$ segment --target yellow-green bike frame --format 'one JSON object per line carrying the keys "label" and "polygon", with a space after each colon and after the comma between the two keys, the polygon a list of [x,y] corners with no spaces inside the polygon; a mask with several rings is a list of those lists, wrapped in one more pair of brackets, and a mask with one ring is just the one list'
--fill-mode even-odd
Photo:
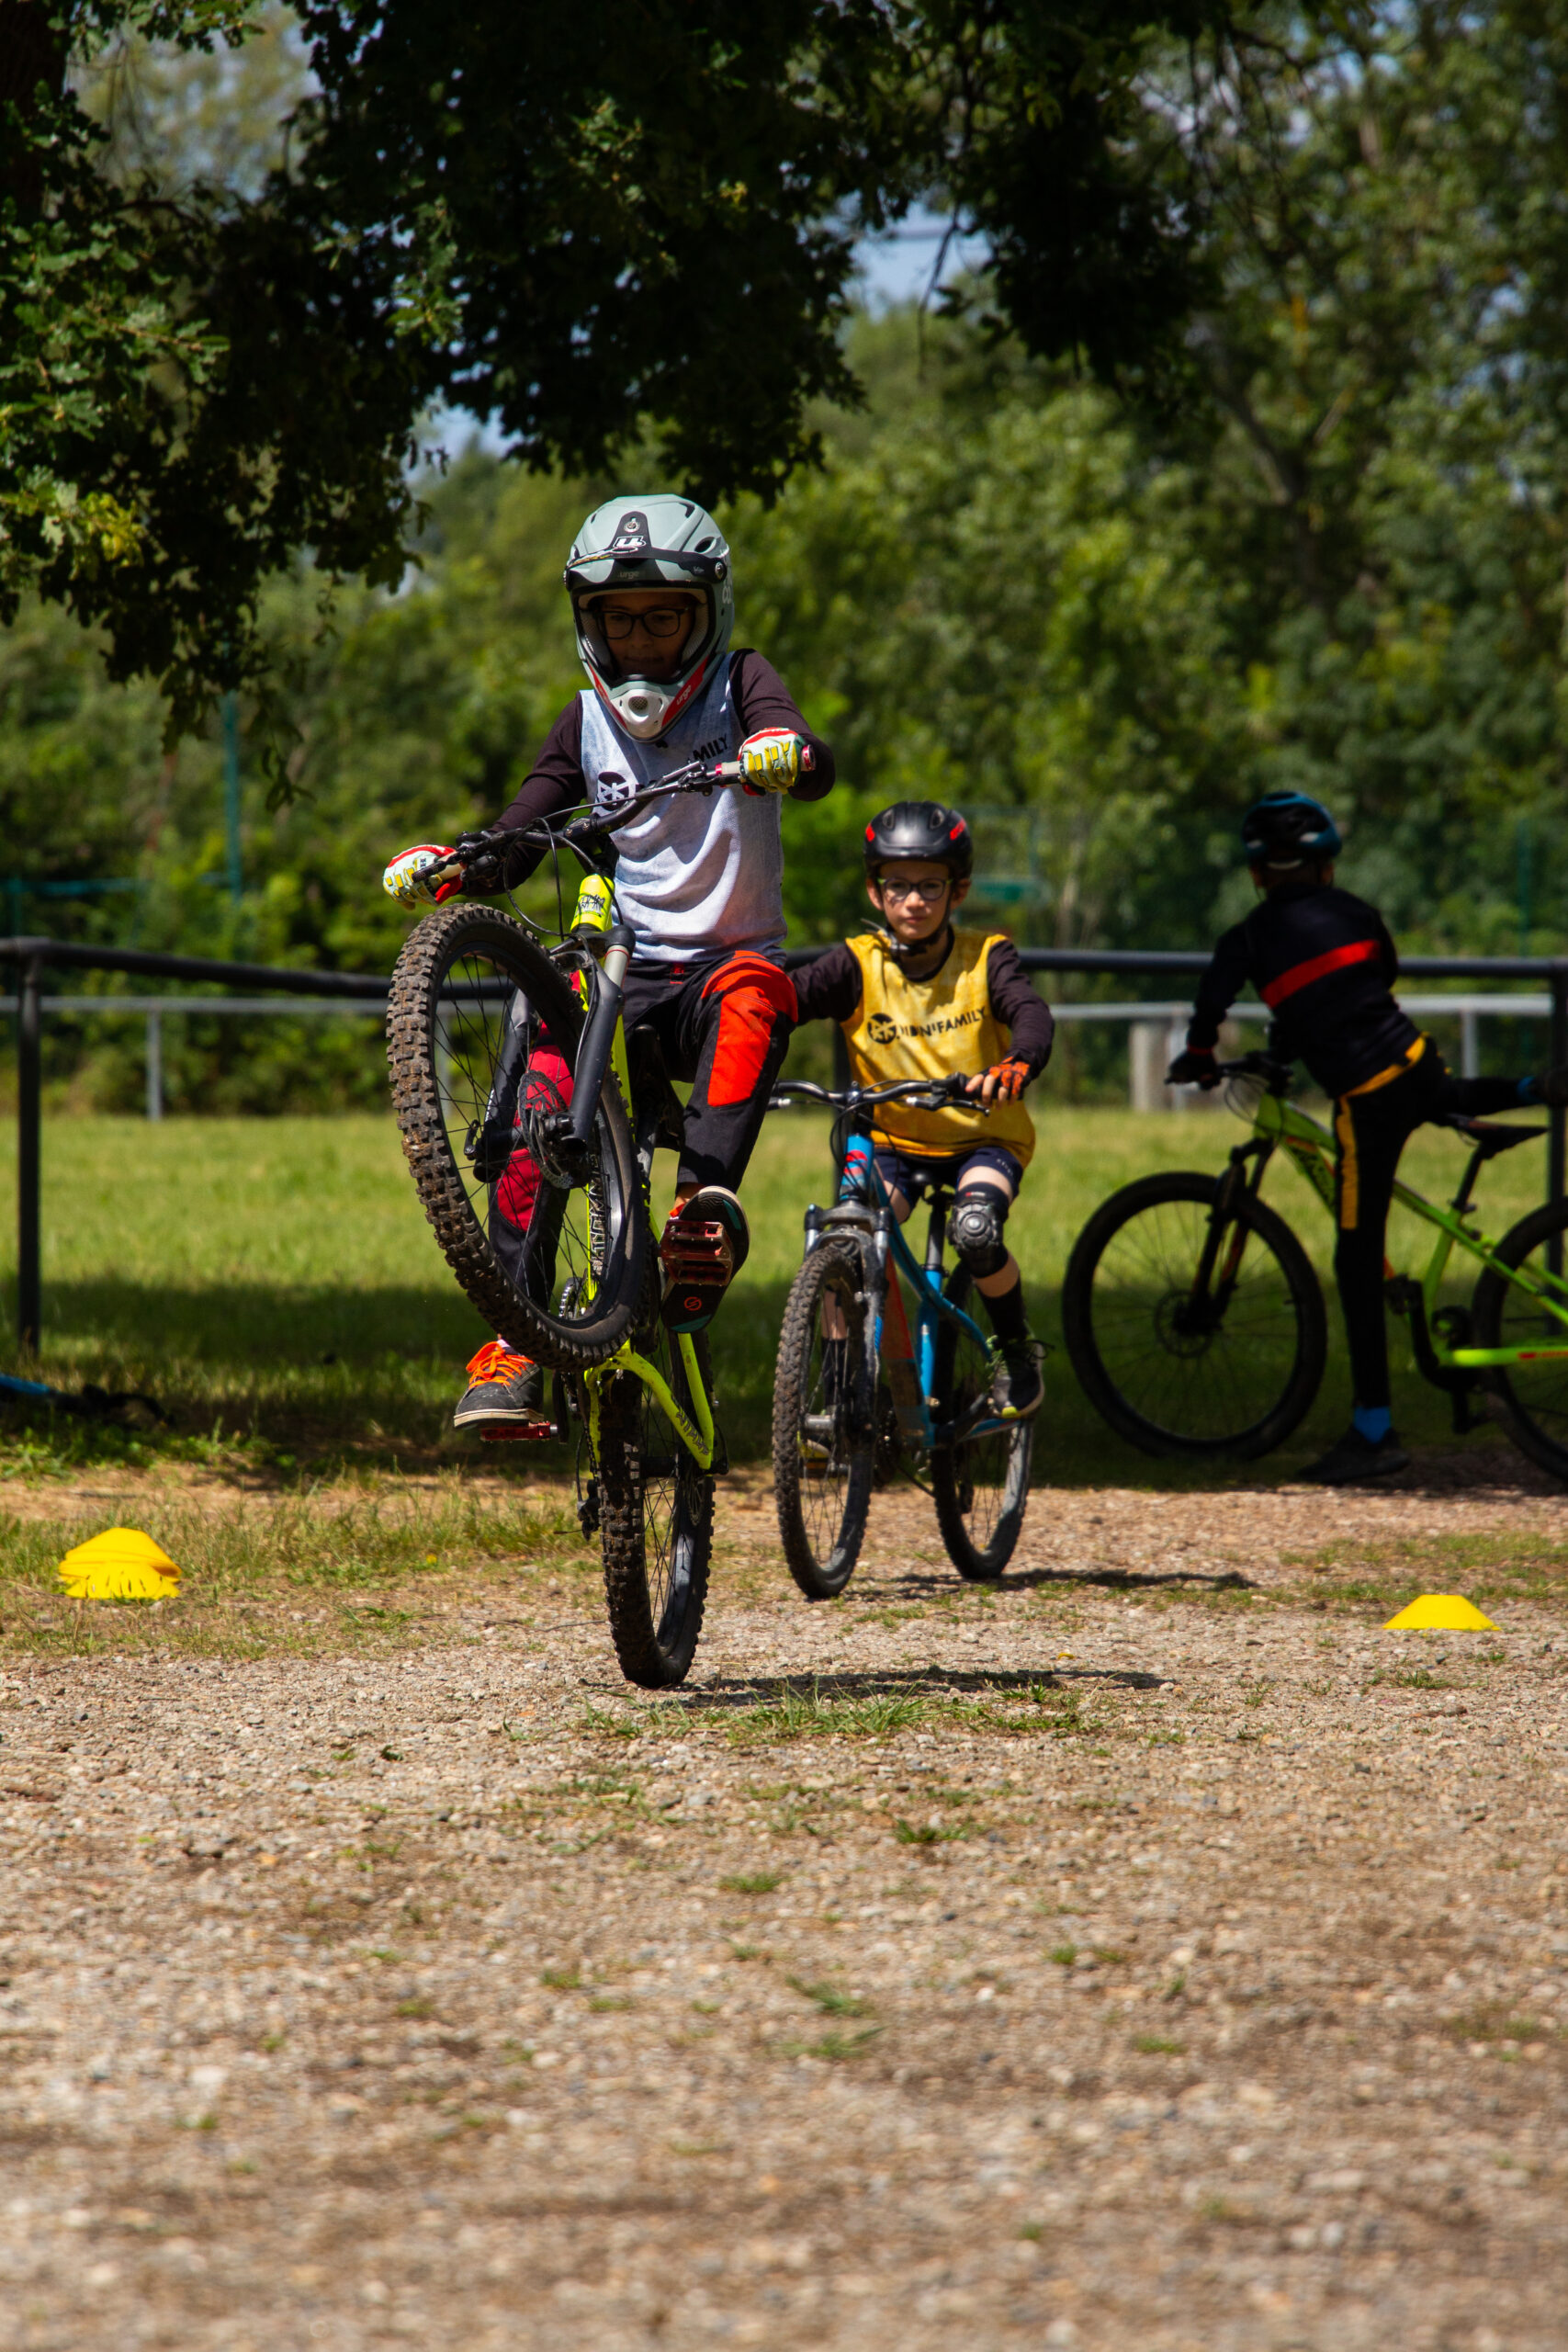
{"label": "yellow-green bike frame", "polygon": [[[604,1383],[619,1374],[633,1374],[650,1390],[681,1442],[705,1473],[712,1469],[717,1442],[712,1409],[690,1333],[676,1335],[695,1419],[682,1408],[660,1369],[634,1349],[629,1341],[605,1361],[581,1376],[588,1396],[590,1444],[595,1462],[599,1456],[601,1404]],[[591,873],[584,876],[577,901],[572,928],[579,933],[607,932],[614,918],[612,884],[603,876]],[[634,1114],[624,1023],[618,1019],[612,1046],[610,1069],[630,1118]],[[572,983],[586,1003],[588,992],[586,974],[580,973]],[[649,1206],[645,1193],[644,1211]]]}
{"label": "yellow-green bike frame", "polygon": [[[1457,1385],[1456,1377],[1525,1362],[1568,1361],[1568,1279],[1550,1270],[1508,1267],[1496,1257],[1497,1239],[1474,1230],[1463,1221],[1471,1209],[1471,1192],[1484,1158],[1474,1152],[1453,1204],[1440,1208],[1397,1179],[1393,1191],[1395,1201],[1438,1231],[1424,1273],[1411,1286],[1418,1293],[1420,1317],[1413,1330],[1420,1369],[1441,1387]],[[1452,1344],[1442,1335],[1438,1295],[1455,1248],[1462,1250],[1530,1297],[1562,1328],[1562,1345],[1486,1348]],[[1233,1163],[1257,1154],[1259,1165],[1251,1187],[1255,1192],[1269,1157],[1278,1148],[1298,1169],[1332,1216],[1334,1209],[1334,1137],[1325,1126],[1286,1099],[1266,1091],[1252,1114],[1255,1141],[1233,1153]],[[1246,1233],[1238,1227],[1232,1247],[1238,1256]]]}

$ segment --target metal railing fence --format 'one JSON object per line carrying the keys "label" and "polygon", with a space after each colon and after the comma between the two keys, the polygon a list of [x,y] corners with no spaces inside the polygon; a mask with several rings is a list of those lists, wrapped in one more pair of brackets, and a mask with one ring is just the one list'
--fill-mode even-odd
{"label": "metal railing fence", "polygon": [[[41,1039],[45,1012],[140,1017],[148,1023],[148,1115],[162,1113],[162,1021],[173,1013],[266,1014],[275,1017],[332,1012],[378,1017],[385,1010],[389,980],[382,976],[320,972],[19,936],[0,939],[0,964],[17,967],[18,985],[9,1004],[16,1016],[17,1053],[17,1330],[23,1349],[36,1351],[41,1325]],[[1549,1059],[1553,1067],[1568,1062],[1568,958],[1410,956],[1402,963],[1403,979],[1534,982],[1535,991],[1510,995],[1401,993],[1407,1009],[1426,1015],[1456,1014],[1461,1022],[1461,1060],[1468,1069],[1475,1059],[1473,1022],[1480,1015],[1550,1019]],[[1201,972],[1208,952],[1024,948],[1020,960],[1029,972],[1169,979]],[[44,996],[43,975],[51,967],[197,983],[201,992],[162,996],[83,993]],[[1151,1002],[1074,1001],[1055,1005],[1058,1017],[1070,1022],[1176,1020],[1187,1008],[1178,1000]],[[1547,1197],[1558,1201],[1564,1192],[1568,1113],[1551,1111]],[[825,950],[808,947],[785,952],[785,964],[806,964]],[[1267,1017],[1262,1005],[1242,1002],[1234,1011],[1243,1020]]]}

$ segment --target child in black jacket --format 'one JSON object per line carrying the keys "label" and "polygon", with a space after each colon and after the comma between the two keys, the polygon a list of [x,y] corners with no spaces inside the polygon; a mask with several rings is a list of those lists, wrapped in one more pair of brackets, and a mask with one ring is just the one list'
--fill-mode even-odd
{"label": "child in black jacket", "polygon": [[1416,1126],[1455,1111],[1474,1116],[1529,1103],[1568,1102],[1568,1069],[1537,1078],[1456,1080],[1391,994],[1398,968],[1396,950],[1378,910],[1332,882],[1341,835],[1322,804],[1296,793],[1275,793],[1257,803],[1243,820],[1242,842],[1262,902],[1221,939],[1199,988],[1185,1051],[1171,1064],[1168,1083],[1217,1084],[1214,1049],[1222,1019],[1248,979],[1274,1014],[1269,1049],[1280,1060],[1300,1059],[1334,1103],[1337,1238],[1335,1271],[1349,1345],[1355,1401],[1351,1428],[1304,1476],[1316,1483],[1337,1486],[1365,1482],[1407,1466],[1408,1458],[1392,1427],[1383,1295],[1385,1232],[1398,1160]]}

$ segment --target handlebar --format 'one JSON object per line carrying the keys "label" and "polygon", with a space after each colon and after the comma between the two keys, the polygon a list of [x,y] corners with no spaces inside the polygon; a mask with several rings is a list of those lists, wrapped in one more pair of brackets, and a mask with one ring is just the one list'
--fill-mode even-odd
{"label": "handlebar", "polygon": [[853,1086],[842,1091],[829,1090],[808,1081],[782,1081],[774,1086],[767,1106],[769,1110],[787,1108],[791,1099],[811,1100],[841,1114],[899,1100],[932,1111],[960,1102],[988,1116],[991,1106],[967,1092],[967,1080],[956,1075],[941,1080],[898,1081],[879,1088],[864,1089]]}
{"label": "handlebar", "polygon": [[[1260,1078],[1269,1091],[1280,1096],[1288,1091],[1292,1074],[1291,1066],[1262,1050],[1253,1050],[1235,1059],[1215,1062],[1211,1084],[1215,1087],[1224,1080],[1240,1078]],[[1181,1080],[1184,1084],[1203,1085],[1203,1080]]]}
{"label": "handlebar", "polygon": [[[663,798],[694,792],[705,796],[719,786],[742,782],[745,771],[738,760],[706,763],[696,760],[607,808],[570,819],[557,827],[544,821],[518,830],[495,828],[461,834],[446,864],[429,870],[426,879],[443,880],[489,858],[499,858],[520,842],[565,844],[581,854],[592,844],[625,827],[646,808]],[[809,774],[814,763],[809,745],[802,745],[801,772]]]}

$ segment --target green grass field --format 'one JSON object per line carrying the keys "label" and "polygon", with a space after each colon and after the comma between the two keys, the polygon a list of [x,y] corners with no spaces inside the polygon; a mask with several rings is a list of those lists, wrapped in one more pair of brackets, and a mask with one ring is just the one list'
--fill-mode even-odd
{"label": "green grass field", "polygon": [[[173,1434],[139,1439],[7,1412],[0,1428],[0,1476],[28,1476],[97,1453],[242,1455],[251,1466],[321,1476],[335,1464],[413,1467],[471,1460],[536,1476],[547,1457],[529,1447],[526,1461],[455,1439],[447,1423],[466,1358],[486,1334],[447,1274],[407,1178],[391,1117],[169,1122],[64,1117],[45,1125],[43,1374],[64,1385],[85,1380],[152,1392],[174,1417]],[[1223,1114],[1139,1116],[1122,1110],[1049,1110],[1041,1120],[1041,1146],[1010,1229],[1026,1274],[1035,1329],[1059,1342],[1058,1287],[1072,1240],[1094,1205],[1118,1185],[1156,1167],[1216,1168],[1242,1130]],[[770,1119],[745,1188],[754,1237],[750,1262],[715,1331],[722,1413],[737,1461],[766,1453],[774,1347],[784,1297],[799,1255],[803,1208],[830,1193],[826,1124],[814,1113]],[[1036,1462],[1045,1480],[1186,1486],[1227,1476],[1149,1462],[1109,1435],[1081,1397],[1059,1345],[1052,1357]],[[1542,1196],[1544,1146],[1530,1146],[1488,1170],[1481,1191],[1488,1229],[1496,1235]],[[1447,1406],[1411,1372],[1402,1326],[1393,1326],[1398,1419],[1406,1434],[1438,1442],[1447,1430]],[[1271,1464],[1282,1475],[1344,1422],[1348,1399],[1336,1311],[1330,1310],[1336,1353],[1312,1421]],[[1289,1168],[1274,1166],[1265,1190],[1300,1232],[1328,1283],[1330,1228],[1319,1206]],[[1436,1198],[1451,1193],[1463,1160],[1458,1141],[1431,1131],[1412,1144],[1404,1172]],[[7,1324],[14,1322],[14,1170],[0,1177],[0,1268]],[[1390,1240],[1395,1264],[1412,1262],[1410,1221],[1399,1217]],[[1498,1445],[1485,1430],[1460,1443]]]}

